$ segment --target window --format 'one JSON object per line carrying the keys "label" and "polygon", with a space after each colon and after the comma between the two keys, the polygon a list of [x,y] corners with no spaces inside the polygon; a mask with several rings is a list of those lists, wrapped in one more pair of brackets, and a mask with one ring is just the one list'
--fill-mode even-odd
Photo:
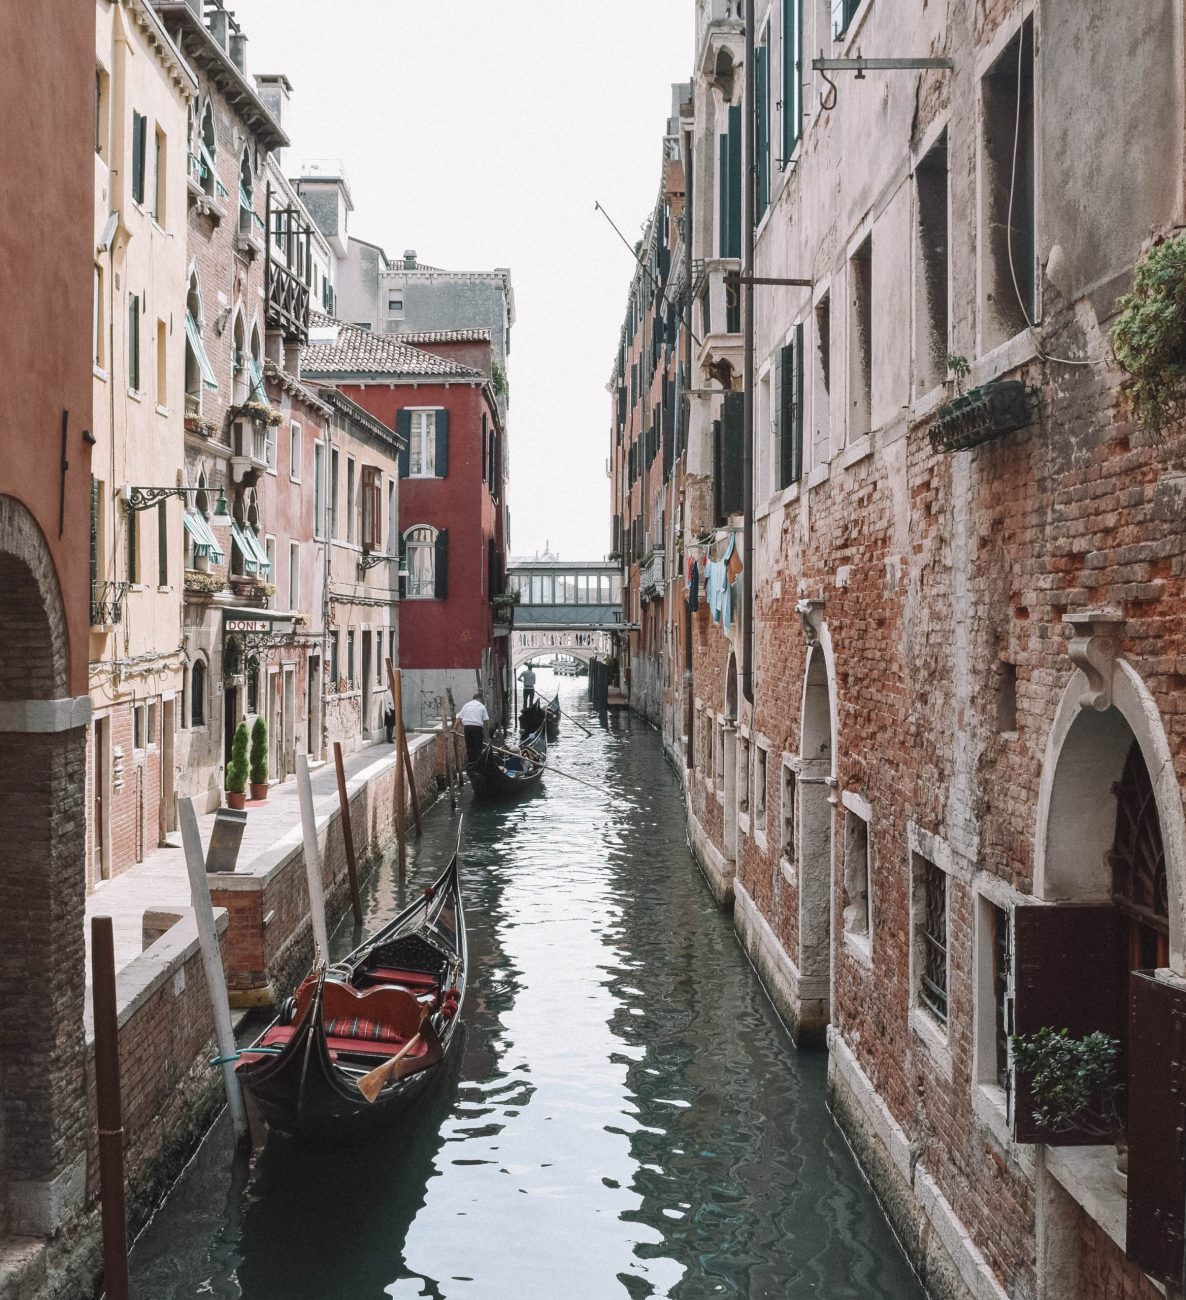
{"label": "window", "polygon": [[803,325],[795,325],[791,342],[782,347],[777,354],[775,370],[775,448],[774,467],[776,487],[780,490],[799,480],[803,471],[803,404],[802,400],[803,374],[802,354],[803,346]]}
{"label": "window", "polygon": [[390,316],[401,316],[403,312],[403,302],[402,297],[396,296],[389,296],[387,309]]}
{"label": "window", "polygon": [[329,533],[331,538],[336,540],[339,536],[338,513],[339,479],[340,459],[339,450],[333,446],[330,453],[329,515]]}
{"label": "window", "polygon": [[720,257],[737,258],[741,256],[741,211],[742,177],[741,149],[742,137],[742,114],[740,106],[729,106],[727,130],[719,137],[718,150],[718,252]]}
{"label": "window", "polygon": [[167,501],[160,501],[156,508],[158,527],[158,585],[165,588],[169,583],[168,550],[169,525],[167,513]]}
{"label": "window", "polygon": [[361,474],[361,524],[360,539],[362,547],[365,551],[380,551],[382,544],[382,475],[380,470],[372,466],[363,466]]}
{"label": "window", "polygon": [[392,555],[396,553],[396,541],[398,537],[398,517],[395,486],[395,479],[389,479],[387,486],[388,547],[386,552]]}
{"label": "window", "polygon": [[870,877],[868,824],[865,818],[851,809],[845,810],[844,869],[844,887],[845,905],[843,917],[845,934],[868,939],[870,929],[869,914]]}
{"label": "window", "polygon": [[134,705],[132,712],[133,746],[134,750],[144,750],[146,746],[146,710],[144,705]]}
{"label": "window", "polygon": [[314,536],[321,539],[325,534],[325,513],[324,456],[325,448],[323,442],[315,442],[313,449],[313,484]]}
{"label": "window", "polygon": [[1009,1085],[1008,1041],[1012,1030],[1010,991],[1011,953],[1011,930],[1009,912],[982,896],[977,899],[978,993],[976,1060],[976,1077],[978,1081],[1007,1089]]}
{"label": "window", "polygon": [[1001,660],[998,665],[997,700],[997,732],[1006,736],[1017,732],[1017,686],[1016,665]]}
{"label": "window", "polygon": [[782,0],[782,67],[783,79],[782,102],[782,167],[788,164],[802,135],[803,111],[802,87],[803,73],[803,0]]}
{"label": "window", "polygon": [[849,264],[850,315],[849,320],[849,406],[848,439],[850,443],[871,431],[872,411],[872,237],[868,236],[851,258]]}
{"label": "window", "polygon": [[131,149],[132,187],[132,198],[137,204],[144,205],[146,180],[145,181],[147,137],[147,119],[137,111],[133,110]]}
{"label": "window", "polygon": [[355,683],[355,631],[351,628],[347,633],[346,643],[347,647],[346,654],[347,680],[349,689],[354,689]]}
{"label": "window", "polygon": [[156,330],[156,403],[159,408],[168,409],[168,361],[167,328],[165,321],[158,320]]}
{"label": "window", "polygon": [[915,226],[916,248],[915,276],[915,396],[928,392],[946,378],[949,327],[948,260],[948,214],[947,143],[945,131],[918,164],[915,171]]}
{"label": "window", "polygon": [[252,655],[246,660],[244,678],[245,678],[246,710],[247,714],[255,714],[259,712],[260,704],[260,667],[259,656]]}
{"label": "window", "polygon": [[138,526],[139,514],[129,509],[126,512],[126,579],[131,584],[139,583],[139,545]]}
{"label": "window", "polygon": [[339,631],[335,629],[331,632],[330,643],[330,691],[337,694],[339,690],[340,675]]}
{"label": "window", "polygon": [[252,232],[254,219],[253,206],[253,177],[249,150],[245,148],[241,160],[239,182],[239,234],[246,236]]}
{"label": "window", "polygon": [[981,351],[988,351],[1015,335],[1036,319],[1036,274],[1033,21],[1029,18],[1003,51],[982,81],[982,120],[983,124],[981,218]]}
{"label": "window", "polygon": [[130,389],[140,392],[140,295],[130,295],[128,310],[127,346],[128,356],[128,382]]}
{"label": "window", "polygon": [[430,477],[436,475],[436,458],[435,453],[436,431],[436,411],[413,411],[411,415],[411,440],[409,450],[409,472],[412,477]]}
{"label": "window", "polygon": [[780,857],[787,864],[793,868],[796,861],[796,774],[789,764],[784,763],[781,770],[781,824]]}
{"label": "window", "polygon": [[105,319],[104,286],[105,278],[103,268],[95,263],[94,271],[93,336],[93,364],[100,369],[105,368]]}
{"label": "window", "polygon": [[750,808],[750,752],[751,748],[749,738],[739,735],[737,747],[738,760],[737,783],[737,805],[739,813],[748,816]]}
{"label": "window", "polygon": [[861,4],[861,0],[832,0],[832,14],[834,39],[839,39],[845,34]]}
{"label": "window", "polygon": [[432,598],[435,594],[436,579],[435,568],[435,553],[436,533],[431,527],[416,527],[407,532],[404,539],[407,576],[405,594],[408,599]]}
{"label": "window", "polygon": [[300,606],[300,547],[298,542],[290,540],[288,606],[290,610],[298,610]]}
{"label": "window", "polygon": [[107,139],[108,75],[101,67],[97,67],[95,74],[94,100],[95,136],[95,152],[100,158],[107,160]]}
{"label": "window", "polygon": [[347,478],[345,511],[346,509],[346,542],[352,544],[356,542],[355,472],[355,462],[353,458],[347,457]]}
{"label": "window", "polygon": [[268,562],[268,572],[275,575],[278,571],[276,561],[277,548],[275,535],[267,535],[264,540],[264,549]]}
{"label": "window", "polygon": [[215,192],[217,183],[215,161],[217,151],[215,126],[212,105],[208,100],[203,110],[199,143],[199,154],[197,165],[200,187],[207,194],[212,196]]}
{"label": "window", "polygon": [[154,168],[153,217],[159,226],[165,228],[167,207],[167,138],[158,126],[154,138]]}
{"label": "window", "polygon": [[290,427],[290,480],[294,482],[301,482],[302,460],[302,450],[301,446],[302,426],[293,421]]}
{"label": "window", "polygon": [[755,766],[753,808],[754,828],[756,832],[765,833],[767,804],[767,750],[758,745],[755,749]]}
{"label": "window", "polygon": [[830,442],[831,438],[831,325],[830,294],[825,294],[817,303],[814,314],[815,326],[815,364],[813,369],[812,434],[812,449],[813,465],[820,465],[830,460],[831,450]]}
{"label": "window", "polygon": [[915,949],[918,1001],[942,1024],[947,1024],[948,1008],[947,891],[947,874],[935,864],[918,853],[913,853]]}
{"label": "window", "polygon": [[157,741],[157,706],[155,702],[149,702],[145,710],[145,723],[146,731],[145,738],[147,746],[154,746]]}
{"label": "window", "polygon": [[376,684],[381,686],[383,682],[384,670],[382,639],[382,631],[375,631],[375,652]]}
{"label": "window", "polygon": [[194,661],[190,673],[190,694],[189,698],[190,714],[190,726],[195,727],[204,726],[206,722],[206,662],[199,658]]}

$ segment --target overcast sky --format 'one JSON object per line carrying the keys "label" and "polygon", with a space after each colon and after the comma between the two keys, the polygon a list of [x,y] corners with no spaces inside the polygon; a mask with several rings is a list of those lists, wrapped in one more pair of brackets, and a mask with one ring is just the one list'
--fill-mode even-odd
{"label": "overcast sky", "polygon": [[671,84],[690,78],[694,38],[693,0],[298,0],[227,0],[247,35],[250,73],[286,73],[293,85],[286,170],[296,175],[305,159],[343,159],[355,204],[350,233],[381,245],[391,257],[413,247],[424,262],[455,271],[511,267],[517,314],[510,356],[511,550],[529,555],[548,543],[565,558],[598,558],[609,548],[609,487],[605,472],[609,434],[608,382],[633,267],[632,257],[593,204],[599,200],[633,243],[658,194]]}

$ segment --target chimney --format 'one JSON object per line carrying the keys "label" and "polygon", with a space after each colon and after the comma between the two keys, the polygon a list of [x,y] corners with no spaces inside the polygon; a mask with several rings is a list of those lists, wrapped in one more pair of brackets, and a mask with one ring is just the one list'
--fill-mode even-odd
{"label": "chimney", "polygon": [[210,11],[208,27],[212,37],[224,50],[228,49],[230,30],[231,15],[224,9],[220,7]]}
{"label": "chimney", "polygon": [[415,249],[409,249],[404,251],[403,260],[405,270],[415,270],[417,267],[417,254]]}
{"label": "chimney", "polygon": [[242,31],[233,31],[230,36],[229,51],[232,61],[241,74],[246,75],[246,55],[247,37]]}
{"label": "chimney", "polygon": [[[257,94],[270,115],[283,130],[287,131],[288,104],[292,93],[292,86],[285,74],[257,74],[254,78]],[[282,159],[283,149],[273,151],[278,162]]]}

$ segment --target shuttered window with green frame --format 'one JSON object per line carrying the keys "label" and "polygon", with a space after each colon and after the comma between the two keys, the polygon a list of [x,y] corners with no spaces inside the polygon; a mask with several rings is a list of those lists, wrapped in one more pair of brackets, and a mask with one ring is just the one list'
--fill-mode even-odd
{"label": "shuttered window with green frame", "polygon": [[782,162],[784,167],[789,163],[802,135],[803,125],[803,0],[783,0],[782,23],[782,76],[783,80],[781,121],[782,127]]}

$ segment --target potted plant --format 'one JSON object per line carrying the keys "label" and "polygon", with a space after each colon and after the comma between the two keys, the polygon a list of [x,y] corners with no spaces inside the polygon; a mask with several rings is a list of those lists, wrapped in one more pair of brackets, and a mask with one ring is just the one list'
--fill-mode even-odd
{"label": "potted plant", "polygon": [[1124,1127],[1118,1103],[1123,1086],[1118,1077],[1119,1040],[1098,1030],[1081,1038],[1071,1038],[1066,1028],[1057,1031],[1045,1026],[1032,1034],[1011,1037],[1015,1069],[1026,1075],[1034,1122],[1052,1134],[1079,1133],[1097,1138],[1119,1138]]}
{"label": "potted plant", "polygon": [[241,721],[237,726],[232,742],[231,757],[226,769],[225,780],[228,807],[241,810],[245,807],[248,776],[248,731],[245,721]]}
{"label": "potted plant", "polygon": [[252,801],[261,801],[266,799],[268,790],[267,731],[267,726],[262,716],[257,716],[251,731],[249,769],[250,794]]}

